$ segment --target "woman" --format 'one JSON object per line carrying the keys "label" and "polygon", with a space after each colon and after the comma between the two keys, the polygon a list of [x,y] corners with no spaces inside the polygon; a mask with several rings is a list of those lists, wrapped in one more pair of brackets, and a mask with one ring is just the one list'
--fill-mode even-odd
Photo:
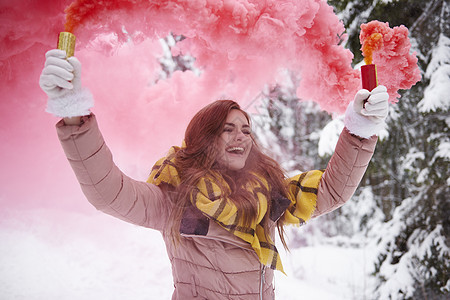
{"label": "woman", "polygon": [[283,270],[281,261],[274,243],[276,226],[283,243],[283,225],[299,224],[340,207],[353,195],[372,156],[377,139],[375,135],[384,125],[388,109],[388,97],[385,87],[379,86],[371,92],[364,90],[358,92],[346,112],[346,128],[342,131],[334,153],[326,169],[306,172],[287,179],[276,162],[262,153],[253,138],[249,116],[232,100],[216,101],[200,110],[188,125],[183,146],[171,148],[167,156],[159,160],[152,169],[148,182],[135,181],[122,173],[115,164],[98,128],[95,117],[89,110],[93,104],[92,97],[88,91],[81,88],[81,65],[75,57],[66,59],[64,50],[52,50],[46,53],[46,61],[39,84],[49,97],[47,111],[63,119],[56,125],[59,138],[68,159],[88,200],[99,210],[128,222],[161,231],[172,266],[175,290],[172,299],[274,299],[273,270]]}

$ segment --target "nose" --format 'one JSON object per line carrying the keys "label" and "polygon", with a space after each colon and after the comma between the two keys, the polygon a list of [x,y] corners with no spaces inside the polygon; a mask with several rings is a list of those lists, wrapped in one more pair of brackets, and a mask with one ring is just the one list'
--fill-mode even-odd
{"label": "nose", "polygon": [[245,135],[242,131],[238,130],[236,133],[235,138],[236,141],[242,141],[244,139]]}

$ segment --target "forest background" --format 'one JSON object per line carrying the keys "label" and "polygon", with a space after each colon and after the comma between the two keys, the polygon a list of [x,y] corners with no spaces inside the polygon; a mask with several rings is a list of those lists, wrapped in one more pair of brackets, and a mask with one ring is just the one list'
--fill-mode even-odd
{"label": "forest background", "polygon": [[[449,173],[449,129],[450,118],[448,112],[450,101],[450,7],[447,1],[377,1],[360,0],[356,1],[328,1],[345,25],[349,38],[346,45],[355,55],[353,64],[358,65],[362,60],[359,38],[360,25],[374,19],[389,23],[390,27],[404,25],[408,28],[413,47],[417,54],[423,79],[409,90],[401,92],[402,98],[396,105],[392,105],[387,122],[387,132],[381,136],[374,156],[362,183],[351,203],[323,218],[318,219],[309,229],[313,235],[320,233],[328,237],[328,242],[347,247],[365,247],[373,250],[370,269],[367,274],[372,283],[372,292],[364,295],[364,299],[448,299],[450,286],[449,276],[450,184]],[[328,134],[343,127],[340,118],[330,121],[330,116],[314,109],[314,105],[295,101],[295,94],[286,87],[277,87],[264,97],[264,121],[260,122],[261,127],[274,133],[265,137],[267,146],[280,145],[285,146],[274,150],[273,155],[280,153],[279,160],[288,155],[292,159],[284,166],[289,169],[322,168],[333,150],[321,145],[334,138]],[[305,244],[324,243],[314,238],[313,242],[306,238]],[[304,239],[304,233],[298,233],[298,240]],[[322,161],[316,161],[315,157],[321,157]],[[282,153],[283,149],[290,149]]]}

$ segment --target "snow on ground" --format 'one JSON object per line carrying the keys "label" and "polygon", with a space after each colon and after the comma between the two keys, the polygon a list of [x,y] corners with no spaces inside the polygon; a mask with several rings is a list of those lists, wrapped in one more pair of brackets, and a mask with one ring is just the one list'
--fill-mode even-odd
{"label": "snow on ground", "polygon": [[[277,295],[279,299],[295,299],[329,300],[371,299],[367,294],[368,286],[367,276],[365,275],[370,268],[366,253],[367,249],[345,248],[327,245],[320,245],[311,247],[304,247],[292,250],[290,254],[283,255],[288,275],[287,277],[279,273],[276,280]],[[304,298],[299,296],[306,294]]]}
{"label": "snow on ground", "polygon": [[[90,215],[64,211],[34,210],[27,212],[8,212],[9,217],[0,221],[0,293],[2,299],[135,299],[171,299],[172,282],[170,265],[161,236],[158,232],[128,224],[97,212]],[[324,245],[291,249],[291,254],[281,253],[288,276],[278,273],[275,282],[277,299],[321,299],[371,299],[364,294],[366,273],[365,250]]]}

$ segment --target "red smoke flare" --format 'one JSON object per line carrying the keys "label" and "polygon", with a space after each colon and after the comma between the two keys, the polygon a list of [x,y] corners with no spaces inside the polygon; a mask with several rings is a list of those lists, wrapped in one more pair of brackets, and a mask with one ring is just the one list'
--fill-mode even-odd
{"label": "red smoke flare", "polygon": [[420,71],[417,65],[417,58],[415,53],[410,54],[411,44],[408,37],[408,29],[402,25],[394,28],[390,28],[388,23],[384,23],[377,21],[373,21],[361,25],[360,40],[362,46],[362,50],[366,63],[372,63],[377,65],[378,82],[387,87],[391,103],[397,102],[400,95],[396,92],[400,89],[409,89],[421,79]]}

